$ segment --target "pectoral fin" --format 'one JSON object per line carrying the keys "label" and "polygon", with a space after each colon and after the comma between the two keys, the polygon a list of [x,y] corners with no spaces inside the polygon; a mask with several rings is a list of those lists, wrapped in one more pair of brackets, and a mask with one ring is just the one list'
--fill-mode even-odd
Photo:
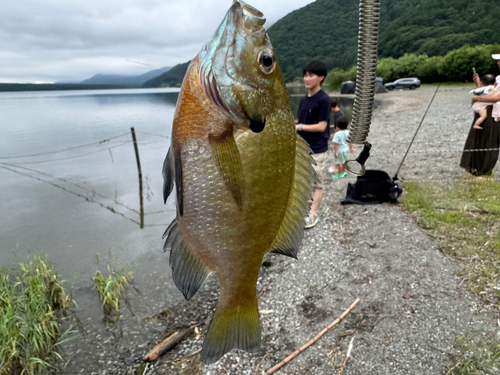
{"label": "pectoral fin", "polygon": [[188,301],[196,292],[210,273],[210,271],[205,265],[187,246],[182,238],[177,219],[174,219],[163,235],[163,238],[167,237],[164,247],[164,251],[170,250],[170,256],[169,263],[172,269],[172,277],[175,284]]}
{"label": "pectoral fin", "polygon": [[166,203],[167,199],[170,195],[172,191],[174,184],[174,166],[173,153],[170,147],[163,164],[163,169],[162,173],[164,182],[163,185],[163,195],[164,203]]}
{"label": "pectoral fin", "polygon": [[243,195],[245,183],[244,179],[242,166],[239,151],[236,142],[234,138],[232,129],[229,129],[220,135],[209,135],[209,141],[213,156],[219,172],[222,176],[226,185],[230,191],[238,206],[241,209],[243,205]]}
{"label": "pectoral fin", "polygon": [[316,174],[312,165],[314,161],[310,154],[310,149],[303,139],[297,135],[297,146],[295,178],[291,195],[289,199],[286,213],[281,226],[273,243],[270,252],[277,253],[296,258],[297,256],[304,229],[304,218],[307,214],[308,206],[307,202],[310,197],[312,189],[312,183],[316,178]]}
{"label": "pectoral fin", "polygon": [[176,148],[174,151],[174,164],[175,174],[174,172],[175,179],[176,193],[177,205],[179,213],[182,217],[183,213],[183,179],[182,162],[180,154],[180,150]]}
{"label": "pectoral fin", "polygon": [[163,164],[163,170],[162,174],[164,179],[163,190],[163,194],[164,202],[165,204],[168,197],[169,197],[173,189],[174,183],[175,181],[177,199],[177,203],[179,210],[180,215],[183,216],[183,191],[182,168],[182,164],[181,160],[179,147],[174,147],[173,143],[168,152]]}

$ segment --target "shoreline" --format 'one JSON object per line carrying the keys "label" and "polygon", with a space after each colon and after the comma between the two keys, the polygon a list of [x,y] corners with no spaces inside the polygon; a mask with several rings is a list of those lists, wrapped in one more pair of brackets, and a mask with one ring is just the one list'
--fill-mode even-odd
{"label": "shoreline", "polygon": [[[298,261],[272,254],[266,256],[257,285],[261,315],[262,345],[259,353],[249,354],[233,350],[217,363],[207,366],[199,362],[199,351],[204,337],[191,336],[155,362],[148,365],[147,374],[257,374],[272,367],[310,339],[336,318],[359,296],[361,302],[342,322],[301,355],[280,370],[282,374],[322,374],[336,372],[345,358],[348,344],[355,333],[352,356],[347,365],[345,374],[405,374],[440,373],[445,353],[452,350],[455,335],[477,328],[496,333],[495,312],[473,295],[455,274],[456,261],[442,253],[436,240],[429,237],[416,223],[415,217],[402,209],[401,205],[388,204],[364,206],[355,205],[341,206],[339,201],[344,200],[347,184],[355,182],[355,176],[333,181],[326,172],[325,200],[321,204],[319,224],[305,233]],[[108,374],[135,374],[141,365],[143,356],[163,337],[181,327],[204,321],[211,314],[218,297],[217,279],[211,275],[191,301],[184,301],[178,290],[165,290],[170,274],[167,254],[150,251],[139,266],[138,294],[131,288],[128,293],[135,316],[124,308],[119,323],[114,327],[100,328],[98,323],[82,340],[65,346],[70,361],[63,373]],[[467,174],[457,165],[472,119],[468,89],[471,84],[441,87],[400,173],[405,179],[439,181],[456,178]],[[435,86],[428,85],[415,90],[384,93],[374,110],[369,139],[374,147],[366,168],[386,170],[392,176],[402,158],[435,90]],[[87,307],[98,308],[90,295]],[[166,304],[166,296],[175,298]],[[493,174],[499,176],[498,164]]]}

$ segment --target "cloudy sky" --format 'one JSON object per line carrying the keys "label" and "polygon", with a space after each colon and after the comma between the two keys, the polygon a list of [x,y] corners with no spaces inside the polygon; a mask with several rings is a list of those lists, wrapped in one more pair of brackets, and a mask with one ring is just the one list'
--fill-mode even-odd
{"label": "cloudy sky", "polygon": [[[204,42],[210,38],[231,5],[233,0],[0,0],[0,82],[38,83],[64,81],[81,81],[98,73],[136,75],[152,70],[185,62],[193,58],[199,51]],[[266,28],[288,13],[306,5],[314,0],[248,0],[249,4],[263,12],[267,19]]]}

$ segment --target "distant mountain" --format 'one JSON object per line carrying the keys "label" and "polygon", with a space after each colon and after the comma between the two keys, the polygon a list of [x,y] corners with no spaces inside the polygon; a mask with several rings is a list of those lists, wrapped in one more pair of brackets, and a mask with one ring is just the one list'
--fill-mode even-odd
{"label": "distant mountain", "polygon": [[144,83],[142,87],[146,88],[159,87],[177,87],[181,86],[184,77],[190,62],[189,60],[188,62],[176,65],[168,71]]}
{"label": "distant mountain", "polygon": [[[385,0],[381,2],[381,15],[379,45],[379,57],[388,57],[399,58],[406,53],[425,54],[429,56],[444,56],[448,52],[468,44],[472,46],[497,43],[500,39],[500,28],[497,24],[500,11],[500,2],[488,0]],[[318,59],[324,61],[329,70],[338,67],[345,70],[356,64],[359,1],[331,0],[317,0],[304,7],[288,14],[270,27],[268,33],[275,49],[286,81],[291,81],[298,77],[302,77],[302,67],[311,60]]]}
{"label": "distant mountain", "polygon": [[115,89],[123,89],[123,86],[109,85],[91,85],[73,84],[69,83],[65,84],[34,84],[4,83],[0,83],[0,92],[11,91],[49,91],[72,90],[92,90]]}
{"label": "distant mountain", "polygon": [[80,82],[80,84],[93,85],[116,85],[130,87],[142,87],[143,84],[149,80],[162,74],[169,71],[172,67],[164,67],[164,68],[153,70],[138,76],[111,75],[98,74],[89,79]]}

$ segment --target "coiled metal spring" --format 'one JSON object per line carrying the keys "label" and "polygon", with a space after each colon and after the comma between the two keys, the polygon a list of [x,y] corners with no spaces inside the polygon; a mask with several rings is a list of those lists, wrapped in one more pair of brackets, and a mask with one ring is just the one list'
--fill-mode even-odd
{"label": "coiled metal spring", "polygon": [[356,85],[352,121],[349,129],[350,133],[348,139],[348,143],[361,144],[365,144],[368,135],[371,122],[375,89],[375,84],[377,64],[378,33],[380,18],[380,0],[360,0],[359,13],[359,26]]}

